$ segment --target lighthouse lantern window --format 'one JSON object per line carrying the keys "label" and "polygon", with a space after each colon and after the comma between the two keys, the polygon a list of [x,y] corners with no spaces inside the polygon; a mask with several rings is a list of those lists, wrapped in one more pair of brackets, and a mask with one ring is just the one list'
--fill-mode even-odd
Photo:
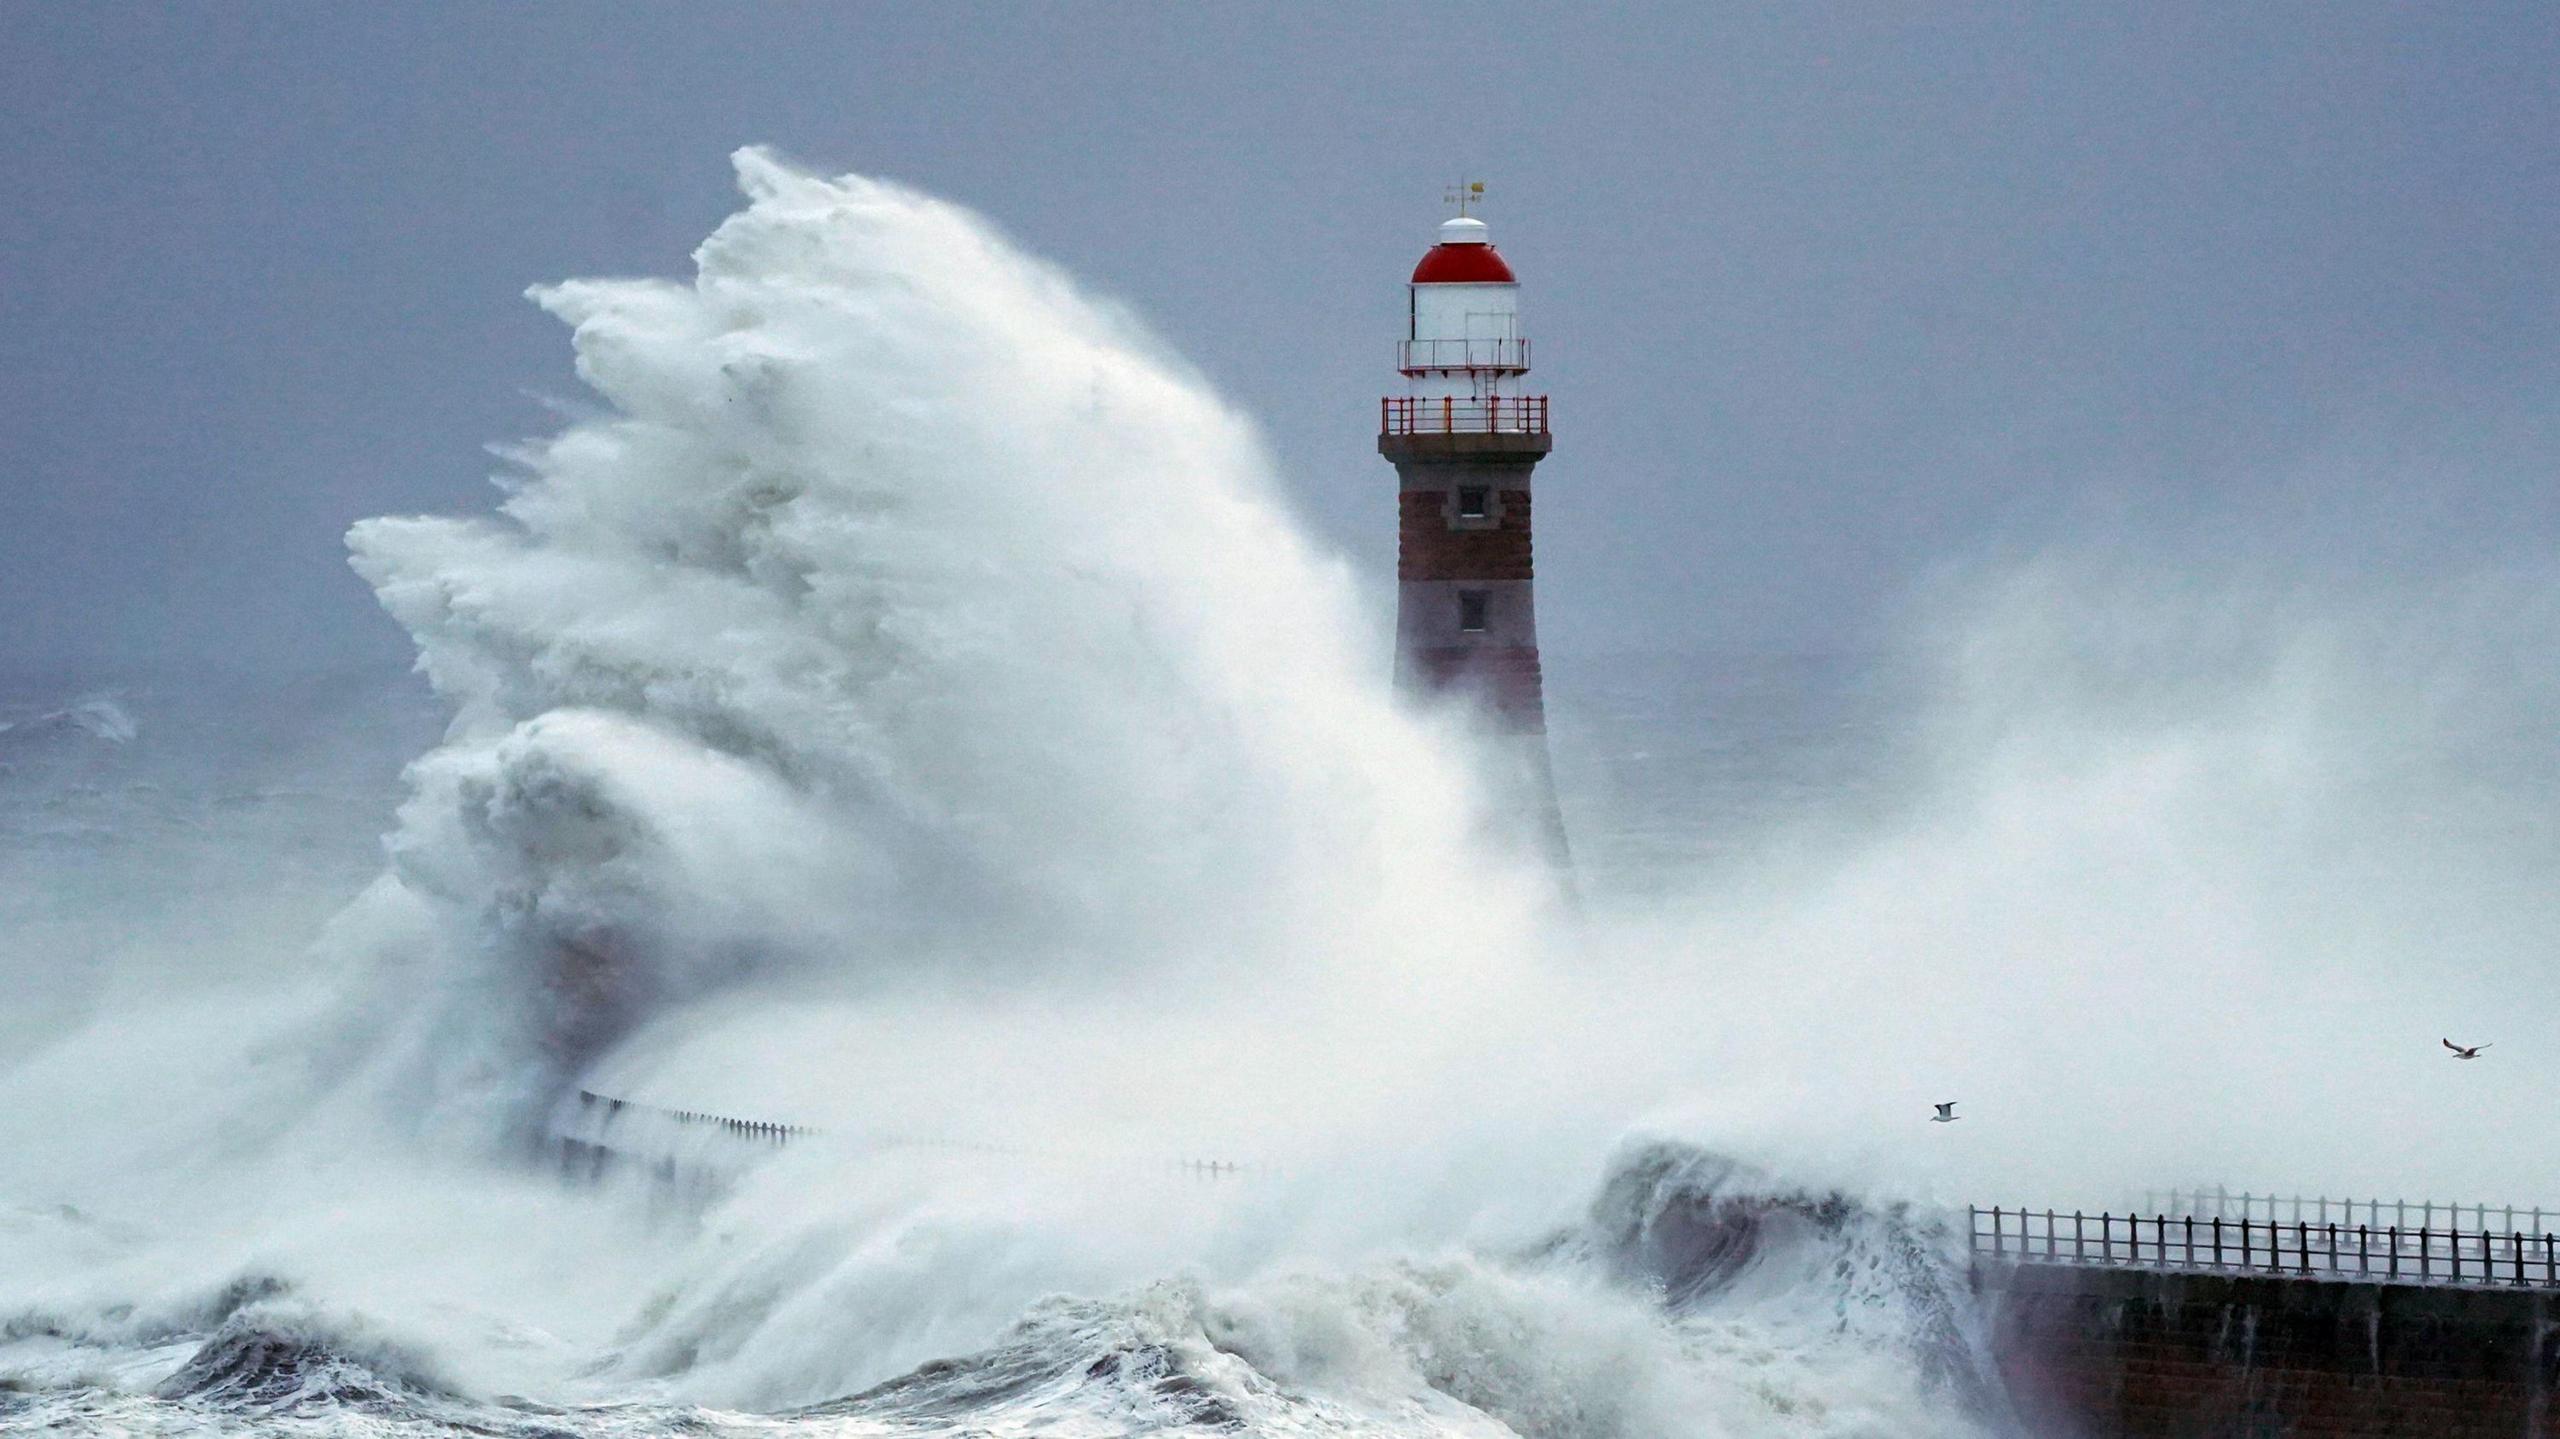
{"label": "lighthouse lantern window", "polygon": [[1463,590],[1458,592],[1459,612],[1459,630],[1464,633],[1480,633],[1487,630],[1488,592],[1479,590]]}
{"label": "lighthouse lantern window", "polygon": [[1489,512],[1489,488],[1462,486],[1457,489],[1457,513],[1462,518],[1485,518]]}

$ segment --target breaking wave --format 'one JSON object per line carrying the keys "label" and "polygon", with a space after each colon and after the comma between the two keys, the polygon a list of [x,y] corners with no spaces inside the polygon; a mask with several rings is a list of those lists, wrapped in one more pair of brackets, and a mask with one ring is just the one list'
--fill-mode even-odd
{"label": "breaking wave", "polygon": [[1494,904],[1417,906],[1467,874],[1465,768],[1382,694],[1342,567],[1310,551],[1277,501],[1254,431],[1129,322],[953,208],[880,181],[815,179],[750,150],[738,162],[751,204],[701,247],[694,284],[585,280],[535,292],[575,332],[579,371],[612,411],[517,451],[502,520],[370,520],[352,534],[356,565],[418,641],[422,667],[458,714],[448,742],[417,765],[392,850],[397,881],[443,937],[433,969],[445,1005],[412,1049],[421,1102],[521,1124],[544,1110],[570,1076],[653,1014],[745,986],[795,984],[861,995],[946,983],[1217,988],[1246,972],[1283,984],[1332,966],[1415,967],[1417,943],[1493,945],[1521,929],[1537,898],[1527,873],[1489,885]]}
{"label": "breaking wave", "polygon": [[[1698,980],[1640,966],[1593,984],[1607,948],[1574,926],[1537,861],[1486,841],[1464,731],[1399,707],[1344,567],[1300,537],[1252,427],[1132,322],[958,209],[889,183],[810,176],[754,150],[736,162],[748,203],[700,248],[692,282],[582,281],[541,289],[603,409],[510,452],[497,516],[368,520],[351,534],[354,566],[408,631],[451,725],[408,770],[387,866],[304,953],[282,947],[179,1004],[127,1006],[7,1072],[13,1111],[70,1118],[4,1132],[31,1175],[112,1223],[38,1212],[0,1230],[0,1430],[374,1427],[386,1432],[1243,1432],[1554,1436],[1973,1433],[1998,1424],[1947,1233],[1927,1211],[1624,1133],[1698,1062],[1666,1020],[1625,1067],[1589,1063],[1635,1041],[1629,992],[1659,980],[1712,1013]],[[560,1156],[643,1142],[650,1123],[573,1127],[589,1087],[661,1112],[737,1114],[805,1136],[736,1164],[692,1125],[658,1126],[659,1154],[564,1185]],[[661,1164],[711,1177],[670,1204]]]}
{"label": "breaking wave", "polygon": [[19,1378],[0,1394],[0,1433],[72,1426],[111,1432],[191,1433],[216,1416],[271,1432],[647,1433],[1051,1431],[1533,1435],[1603,1439],[1669,1434],[1975,1434],[2006,1422],[1974,1337],[1960,1318],[1964,1274],[1943,1230],[1922,1215],[1777,1187],[1730,1161],[1657,1140],[1623,1152],[1585,1219],[1517,1250],[1386,1259],[1345,1268],[1286,1269],[1234,1287],[1168,1277],[1102,1296],[1040,1298],[980,1349],[922,1364],[855,1393],[754,1418],[696,1405],[624,1400],[567,1405],[466,1395],[423,1353],[357,1316],[320,1309],[274,1278],[247,1279],[151,1320],[95,1320],[85,1332],[22,1316],[4,1329]]}

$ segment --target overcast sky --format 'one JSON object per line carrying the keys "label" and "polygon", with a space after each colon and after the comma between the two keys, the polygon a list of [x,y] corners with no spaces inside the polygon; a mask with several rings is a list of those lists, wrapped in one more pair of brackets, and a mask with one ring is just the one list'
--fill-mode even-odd
{"label": "overcast sky", "polygon": [[2065,543],[2207,566],[2308,560],[2340,570],[2444,567],[2546,552],[2560,536],[2554,481],[2555,261],[2560,261],[2560,6],[2519,4],[1604,5],[109,5],[0,0],[0,665],[124,669],[178,654],[256,665],[386,661],[406,645],[342,563],[341,532],[364,514],[487,509],[488,444],[548,429],[538,397],[575,395],[565,332],[520,297],[527,284],[590,273],[687,275],[689,250],[735,205],[726,153],[763,142],[818,168],[888,175],[961,200],[1141,312],[1264,424],[1302,512],[1384,584],[1392,562],[1393,475],[1372,449],[1408,272],[1459,176],[1485,178],[1496,237],[1518,270],[1559,445],[1541,472],[1541,608],[1550,648],[1824,649],[1867,644],[1932,570]]}

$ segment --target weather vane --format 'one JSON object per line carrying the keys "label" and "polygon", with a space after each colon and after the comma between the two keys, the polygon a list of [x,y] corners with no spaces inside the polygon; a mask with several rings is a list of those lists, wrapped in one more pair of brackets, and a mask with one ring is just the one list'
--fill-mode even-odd
{"label": "weather vane", "polygon": [[1446,202],[1456,205],[1458,217],[1465,218],[1469,213],[1469,206],[1474,203],[1482,203],[1486,185],[1480,181],[1463,181],[1458,185],[1451,187],[1446,193]]}

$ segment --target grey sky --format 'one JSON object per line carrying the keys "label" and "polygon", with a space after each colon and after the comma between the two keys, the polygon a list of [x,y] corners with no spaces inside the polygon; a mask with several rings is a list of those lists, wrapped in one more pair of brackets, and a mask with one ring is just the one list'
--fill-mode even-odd
{"label": "grey sky", "polygon": [[1407,272],[1460,173],[1488,180],[1497,237],[1518,268],[1560,439],[1542,475],[1542,623],[1551,647],[1810,648],[1859,643],[1932,566],[2049,543],[2156,547],[2200,565],[2267,555],[2354,567],[2429,566],[2547,551],[2560,534],[2553,399],[2560,222],[2560,12],[2544,4],[1555,6],[122,6],[0,2],[0,664],[120,669],[183,654],[254,665],[384,660],[404,647],[340,559],[345,524],[371,512],[485,509],[486,444],[549,428],[531,394],[575,395],[564,333],[519,297],[525,285],[586,273],[686,273],[688,251],[734,204],[725,152],[762,141],[817,167],[891,175],[967,202],[1144,314],[1265,424],[1304,513],[1386,583],[1394,476],[1371,448]]}

